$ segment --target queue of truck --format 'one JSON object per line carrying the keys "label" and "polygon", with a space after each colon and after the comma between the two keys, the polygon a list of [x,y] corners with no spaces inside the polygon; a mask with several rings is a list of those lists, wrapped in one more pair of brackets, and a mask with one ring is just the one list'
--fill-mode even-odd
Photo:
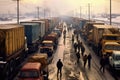
{"label": "queue of truck", "polygon": [[[120,35],[119,28],[111,25],[107,25],[102,22],[93,21],[89,22],[91,21],[86,21],[85,25],[83,25],[80,29],[80,33],[81,35],[87,43],[93,50],[95,53],[96,54],[101,57],[101,56],[105,55],[103,56],[106,56],[107,63],[111,66],[118,70],[118,67],[120,71],[120,63],[115,63],[115,58],[114,60],[115,56],[117,58],[116,60],[120,61],[120,57],[119,59],[120,53]],[[114,67],[117,65],[117,68]]]}
{"label": "queue of truck", "polygon": [[[59,37],[59,33],[55,32],[53,32],[57,29],[55,28],[51,33],[45,36],[44,37],[39,48],[40,50],[40,52],[36,53],[33,55],[29,57],[28,58],[27,62],[21,69],[19,75],[18,75],[20,80],[22,79],[26,80],[30,79],[35,80],[37,79],[42,80],[48,80],[49,73],[48,72],[48,64],[50,63],[54,53],[57,48],[58,40],[60,36]],[[31,65],[30,64],[32,65],[33,63],[37,65],[39,65],[40,63],[39,69],[35,69],[36,65],[35,68],[33,65],[31,69],[31,66],[27,66],[29,65],[27,64]],[[31,74],[35,74],[36,75],[31,75]],[[59,31],[61,31],[60,29]],[[26,66],[28,67],[25,67]]]}
{"label": "queue of truck", "polygon": [[50,33],[58,23],[60,19],[54,18],[50,20],[46,19],[32,21],[28,21],[20,22],[20,24],[13,24],[15,23],[9,24],[1,24],[0,27],[0,79],[5,80],[5,79],[10,77],[12,72],[13,74],[14,72],[19,65],[25,60],[28,55],[35,53],[39,48],[40,43],[43,41],[44,37]]}

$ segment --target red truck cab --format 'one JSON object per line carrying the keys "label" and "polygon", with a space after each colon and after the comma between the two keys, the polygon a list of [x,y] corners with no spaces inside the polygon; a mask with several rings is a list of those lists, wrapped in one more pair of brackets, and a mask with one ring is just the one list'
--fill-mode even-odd
{"label": "red truck cab", "polygon": [[19,76],[19,80],[44,80],[42,75],[41,72],[41,64],[38,62],[33,62],[35,63],[31,62],[26,63],[22,68],[21,68]]}

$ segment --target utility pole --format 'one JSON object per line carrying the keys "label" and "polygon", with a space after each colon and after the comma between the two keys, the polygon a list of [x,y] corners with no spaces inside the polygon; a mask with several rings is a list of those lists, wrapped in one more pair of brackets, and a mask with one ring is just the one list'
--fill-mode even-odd
{"label": "utility pole", "polygon": [[40,7],[37,7],[38,19],[39,21],[39,11]]}
{"label": "utility pole", "polygon": [[111,21],[112,21],[111,15],[112,17],[111,13],[112,12],[111,9],[112,4],[111,6],[111,0],[110,1],[110,25],[112,25]]}
{"label": "utility pole", "polygon": [[45,14],[46,16],[45,11],[45,7],[44,10],[44,20],[45,18]]}
{"label": "utility pole", "polygon": [[19,24],[19,1],[21,0],[14,0],[12,1],[17,1],[17,24]]}
{"label": "utility pole", "polygon": [[81,17],[81,5],[80,7],[80,19]]}
{"label": "utility pole", "polygon": [[90,3],[88,3],[88,18],[90,22]]}

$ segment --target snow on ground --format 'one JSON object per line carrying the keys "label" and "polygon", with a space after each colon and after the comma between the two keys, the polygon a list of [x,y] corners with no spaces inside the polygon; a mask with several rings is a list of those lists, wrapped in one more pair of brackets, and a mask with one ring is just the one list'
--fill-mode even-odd
{"label": "snow on ground", "polygon": [[[61,61],[62,60],[64,67],[63,65],[62,74],[62,79],[60,80],[84,80],[82,73],[82,71],[81,73],[79,69],[76,65],[76,59],[74,58],[76,58],[74,54],[72,53],[70,52],[72,52],[71,47],[72,49],[71,40],[71,35],[70,35],[72,32],[69,34],[67,32],[66,36],[67,34],[65,44],[63,42],[63,34],[60,38],[59,41],[59,45],[57,50],[55,54],[54,55],[53,61],[52,62],[49,66],[49,80],[57,80],[57,72],[56,63],[60,57]],[[79,79],[80,76],[81,79]],[[64,25],[66,25],[65,23]]]}
{"label": "snow on ground", "polygon": [[[84,44],[86,51],[85,49],[85,54],[91,53],[92,55],[91,69],[88,69],[87,63],[85,68],[84,69],[83,64],[83,60],[81,55],[80,62],[81,63],[77,63],[76,60],[76,55],[75,55],[71,39],[72,30],[71,32],[67,32],[67,35],[66,40],[64,45],[63,40],[63,34],[60,38],[59,41],[59,45],[57,50],[55,54],[54,55],[53,61],[52,62],[49,66],[49,80],[114,80],[114,79],[106,69],[105,73],[101,72],[99,69],[100,65],[99,64],[99,59],[91,49],[90,50],[86,44]],[[61,79],[57,79],[57,73],[56,62],[57,62],[60,57],[62,61],[64,66],[63,65],[62,73],[62,77]],[[84,40],[80,37],[79,39],[84,43]]]}

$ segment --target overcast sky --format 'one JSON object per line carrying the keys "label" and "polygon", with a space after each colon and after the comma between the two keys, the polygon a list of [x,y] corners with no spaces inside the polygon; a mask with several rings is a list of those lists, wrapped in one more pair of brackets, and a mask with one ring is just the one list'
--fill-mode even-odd
{"label": "overcast sky", "polygon": [[[83,14],[87,13],[88,9],[88,3],[90,3],[91,12],[92,14],[99,13],[109,13],[109,2],[110,0],[26,0],[20,0],[20,12],[23,13],[30,12],[34,12],[38,9],[35,8],[39,6],[40,8],[41,6],[40,10],[42,10],[44,8],[48,8],[50,9],[52,13],[56,12],[60,14],[66,14],[74,12],[78,12],[79,14],[80,8],[81,5],[81,11]],[[16,1],[10,0],[0,0],[0,12],[1,14],[6,13],[15,13],[16,11]],[[112,12],[115,13],[120,13],[120,0],[112,0],[110,1],[112,1]]]}

